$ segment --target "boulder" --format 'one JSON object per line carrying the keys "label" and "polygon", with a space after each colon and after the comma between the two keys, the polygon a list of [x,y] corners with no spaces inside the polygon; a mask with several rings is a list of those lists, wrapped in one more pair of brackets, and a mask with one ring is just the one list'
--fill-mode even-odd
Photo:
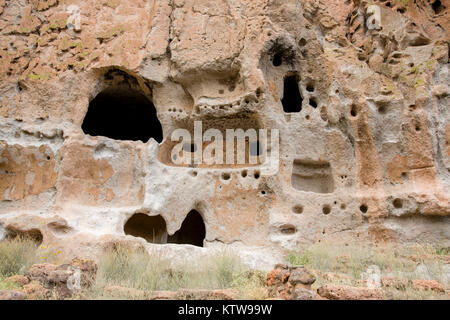
{"label": "boulder", "polygon": [[300,288],[300,287],[293,290],[291,296],[291,300],[320,300],[321,298],[317,293],[312,290],[304,289],[306,288]]}
{"label": "boulder", "polygon": [[[268,290],[268,294],[270,298],[281,298],[287,300],[311,300],[314,296],[318,296],[313,292],[311,295],[311,286],[316,280],[314,274],[309,270],[303,266],[295,267],[283,264],[277,264],[274,269],[267,274],[265,283]],[[311,299],[307,299],[309,296]]]}
{"label": "boulder", "polygon": [[438,292],[442,292],[445,293],[445,287],[439,282],[435,280],[413,280],[412,283],[414,289],[419,290],[430,290]]}
{"label": "boulder", "polygon": [[74,259],[68,264],[56,265],[45,263],[47,264],[36,264],[31,267],[28,272],[28,277],[32,280],[38,281],[43,286],[48,289],[55,289],[60,297],[70,297],[74,292],[78,292],[82,289],[90,287],[95,280],[97,271],[97,266],[94,261],[82,259]]}
{"label": "boulder", "polygon": [[361,287],[354,287],[343,285],[334,285],[328,284],[318,288],[317,292],[321,297],[332,300],[379,300],[383,299],[383,293],[380,289],[376,289]]}
{"label": "boulder", "polygon": [[33,300],[40,300],[44,299],[49,298],[51,294],[50,290],[43,287],[40,283],[36,281],[33,281],[28,284],[24,286],[23,287],[23,291],[28,299]]}
{"label": "boulder", "polygon": [[15,275],[5,279],[6,282],[12,283],[17,285],[21,287],[22,287],[30,282],[30,280],[28,277],[21,275]]}
{"label": "boulder", "polygon": [[25,298],[25,294],[22,292],[18,291],[0,290],[0,301],[5,300],[24,300]]}

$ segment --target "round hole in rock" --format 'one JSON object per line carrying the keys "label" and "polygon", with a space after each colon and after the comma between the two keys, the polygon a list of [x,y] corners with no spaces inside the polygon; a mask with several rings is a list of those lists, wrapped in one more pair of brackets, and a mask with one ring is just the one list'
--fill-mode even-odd
{"label": "round hole in rock", "polygon": [[394,198],[393,204],[395,208],[399,209],[403,207],[403,203],[401,199],[397,198],[395,200]]}
{"label": "round hole in rock", "polygon": [[327,215],[331,213],[331,207],[329,205],[325,205],[322,210],[323,214]]}
{"label": "round hole in rock", "polygon": [[281,66],[282,62],[282,53],[276,53],[273,58],[272,62],[274,66],[279,67],[277,66]]}
{"label": "round hole in rock", "polygon": [[302,214],[304,209],[303,206],[299,205],[297,205],[293,207],[292,210],[295,214]]}
{"label": "round hole in rock", "polygon": [[368,206],[364,204],[363,203],[360,207],[360,211],[363,213],[367,213],[368,210]]}
{"label": "round hole in rock", "polygon": [[241,172],[241,176],[244,178],[246,178],[248,175],[248,171],[246,170],[244,170]]}
{"label": "round hole in rock", "polygon": [[343,211],[344,210],[346,209],[346,204],[344,203],[342,203],[340,207]]}
{"label": "round hole in rock", "polygon": [[231,176],[229,173],[222,173],[221,177],[222,177],[223,180],[230,180]]}
{"label": "round hole in rock", "polygon": [[150,216],[141,213],[137,213],[132,216],[125,224],[124,229],[125,234],[143,238],[147,241],[151,243],[161,244],[167,242],[167,238],[166,223],[164,219],[160,215],[156,216]]}
{"label": "round hole in rock", "polygon": [[259,179],[260,177],[260,172],[259,171],[255,171],[254,176],[255,179]]}
{"label": "round hole in rock", "polygon": [[378,108],[378,112],[381,114],[385,114],[387,110],[385,106],[381,106]]}
{"label": "round hole in rock", "polygon": [[303,47],[304,46],[308,43],[307,42],[305,38],[301,38],[299,41],[299,46]]}
{"label": "round hole in rock", "polygon": [[162,143],[163,135],[161,123],[157,117],[156,110],[153,104],[144,94],[137,90],[129,88],[117,87],[110,87],[101,92],[90,102],[88,110],[83,122],[82,127],[83,132],[92,136],[103,136],[118,140],[127,140],[147,142],[150,138],[154,138],[158,143]]}
{"label": "round hole in rock", "polygon": [[314,86],[312,84],[308,84],[306,87],[306,90],[309,92],[314,92]]}
{"label": "round hole in rock", "polygon": [[204,222],[202,216],[195,210],[191,210],[188,214],[182,224],[181,228],[173,235],[168,237],[168,243],[185,244],[190,244],[196,246],[203,247],[203,243],[206,235],[206,231]]}

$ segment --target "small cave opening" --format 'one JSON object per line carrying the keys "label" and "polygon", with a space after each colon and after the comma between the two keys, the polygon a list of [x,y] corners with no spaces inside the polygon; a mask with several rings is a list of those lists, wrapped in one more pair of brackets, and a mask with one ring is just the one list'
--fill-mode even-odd
{"label": "small cave opening", "polygon": [[283,108],[284,112],[289,113],[293,113],[302,111],[302,103],[303,99],[300,93],[298,83],[299,80],[297,75],[287,76],[284,80],[284,89],[282,101]]}
{"label": "small cave opening", "polygon": [[126,87],[110,87],[101,92],[90,102],[88,110],[82,125],[82,129],[84,133],[92,136],[103,136],[117,140],[127,140],[147,142],[150,138],[154,138],[158,143],[162,143],[163,137],[162,127],[157,115],[156,110],[153,104],[143,93],[138,90]]}
{"label": "small cave opening", "polygon": [[162,244],[167,242],[167,235],[166,222],[160,215],[156,216],[149,216],[145,214],[141,213],[137,213],[132,216],[125,224],[124,229],[125,234],[143,238],[148,242],[158,244]]}
{"label": "small cave opening", "polygon": [[437,0],[432,3],[432,8],[435,13],[435,14],[439,14],[443,11],[445,10],[445,6],[443,6],[440,0]]}
{"label": "small cave opening", "polygon": [[42,232],[38,229],[22,230],[10,227],[9,227],[7,228],[6,229],[6,236],[5,238],[9,240],[16,239],[22,239],[32,241],[36,243],[36,245],[41,245],[43,241],[43,236]]}
{"label": "small cave opening", "polygon": [[190,244],[196,246],[203,247],[203,243],[206,235],[206,230],[204,222],[202,217],[198,211],[192,209],[188,214],[182,224],[180,229],[173,235],[168,237],[168,243],[185,244]]}
{"label": "small cave opening", "polygon": [[282,53],[276,53],[273,58],[272,62],[274,66],[278,67],[279,65],[280,67],[283,61],[282,58]]}

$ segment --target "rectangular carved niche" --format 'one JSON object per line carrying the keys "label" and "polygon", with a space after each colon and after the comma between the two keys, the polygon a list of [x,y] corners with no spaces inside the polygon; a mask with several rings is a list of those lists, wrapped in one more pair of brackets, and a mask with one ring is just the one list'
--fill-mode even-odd
{"label": "rectangular carved niche", "polygon": [[296,159],[293,163],[293,167],[291,181],[293,188],[300,191],[319,193],[330,193],[334,192],[334,183],[330,163],[323,161],[313,161]]}

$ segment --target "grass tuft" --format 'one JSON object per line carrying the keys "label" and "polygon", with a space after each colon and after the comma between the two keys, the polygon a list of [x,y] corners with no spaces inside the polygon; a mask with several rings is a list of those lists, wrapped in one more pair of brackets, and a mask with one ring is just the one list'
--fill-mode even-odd
{"label": "grass tuft", "polygon": [[17,237],[13,239],[8,239],[0,242],[0,278],[5,278],[13,275],[26,273],[31,265],[39,262],[38,250],[39,246],[36,242],[31,239],[24,237]]}

